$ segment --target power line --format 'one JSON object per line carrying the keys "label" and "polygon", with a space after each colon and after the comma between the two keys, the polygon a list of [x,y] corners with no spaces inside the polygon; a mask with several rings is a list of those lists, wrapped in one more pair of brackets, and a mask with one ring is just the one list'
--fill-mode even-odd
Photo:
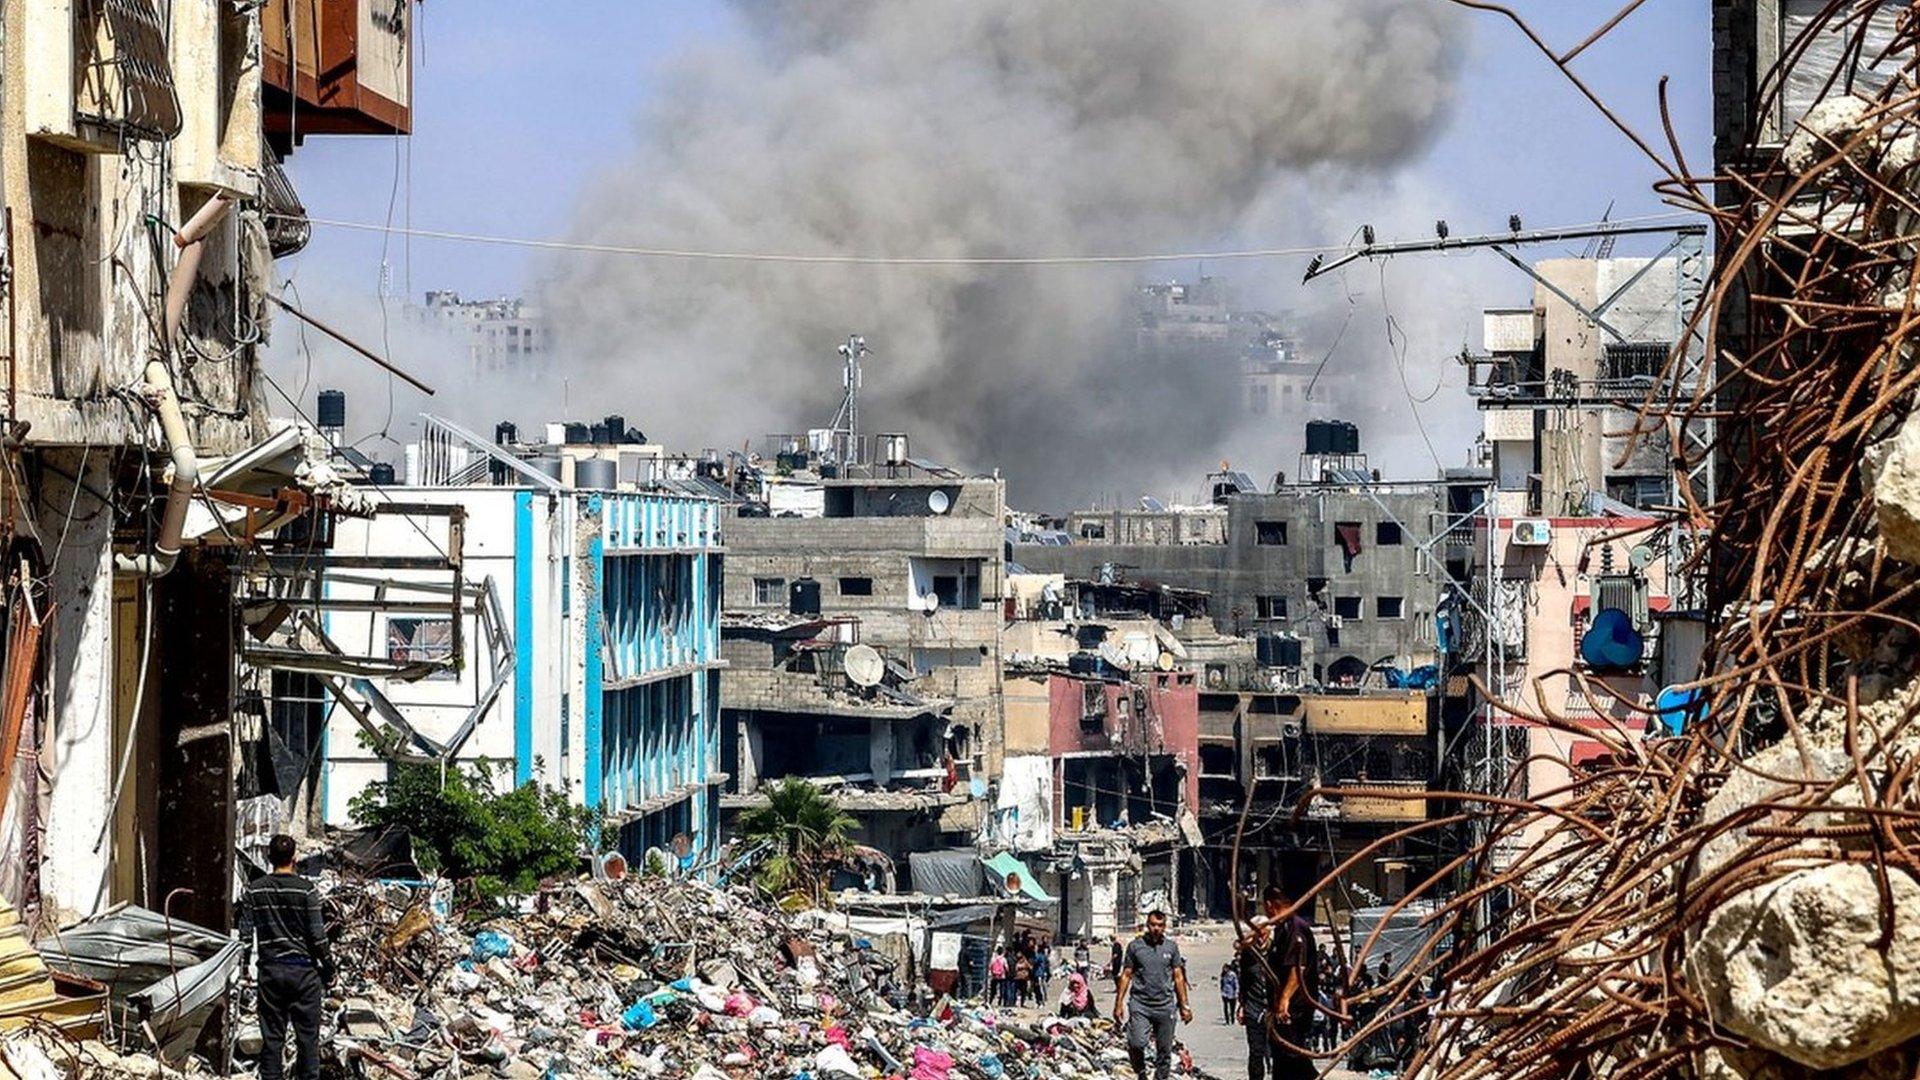
{"label": "power line", "polygon": [[[1385,248],[1354,249],[1345,244],[1190,252],[995,256],[891,256],[836,253],[812,254],[634,246],[488,234],[438,229],[395,227],[385,224],[308,217],[300,219],[314,226],[456,242],[654,258],[709,261],[817,265],[920,266],[1055,266],[1134,264],[1202,260],[1248,260],[1345,253],[1357,258]],[[1603,228],[1618,231],[1632,231],[1629,226],[1638,223],[1675,221],[1693,216],[1676,210],[1637,218],[1559,226],[1550,231],[1558,233]],[[1453,240],[1448,247],[1470,247],[1511,241],[1511,234],[1489,234]]]}

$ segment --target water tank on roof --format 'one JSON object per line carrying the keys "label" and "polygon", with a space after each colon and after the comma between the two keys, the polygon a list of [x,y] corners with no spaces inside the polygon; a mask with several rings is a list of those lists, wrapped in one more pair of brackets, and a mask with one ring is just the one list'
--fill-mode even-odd
{"label": "water tank on roof", "polygon": [[1096,653],[1084,651],[1078,651],[1071,654],[1068,659],[1068,669],[1070,673],[1085,675],[1097,674],[1101,661]]}
{"label": "water tank on roof", "polygon": [[316,424],[323,429],[340,429],[346,426],[346,395],[342,390],[328,389],[319,391],[317,402]]}
{"label": "water tank on roof", "polygon": [[789,588],[789,614],[815,616],[821,612],[821,588],[819,582],[811,577],[802,577],[793,581]]}
{"label": "water tank on roof", "polygon": [[1276,647],[1279,635],[1268,631],[1264,631],[1257,634],[1255,639],[1256,647],[1256,659],[1258,664],[1264,667],[1277,665],[1277,651]]}
{"label": "water tank on roof", "polygon": [[396,483],[396,469],[391,463],[381,462],[375,462],[368,470],[369,479],[372,484],[382,486],[388,486]]}
{"label": "water tank on roof", "polygon": [[574,462],[574,486],[579,489],[588,490],[614,490],[618,485],[618,469],[616,461],[600,458],[581,458]]}
{"label": "water tank on roof", "polygon": [[1332,452],[1333,440],[1331,432],[1332,425],[1329,421],[1313,420],[1306,425],[1306,439],[1305,452],[1309,454],[1326,454]]}
{"label": "water tank on roof", "polygon": [[1357,454],[1360,449],[1359,432],[1356,424],[1346,421],[1332,421],[1334,446],[1331,452],[1344,455]]}
{"label": "water tank on roof", "polygon": [[876,436],[876,455],[880,464],[887,466],[902,466],[907,464],[909,455],[907,435],[899,433],[883,433]]}
{"label": "water tank on roof", "polygon": [[589,426],[583,423],[575,422],[568,422],[562,425],[565,444],[573,445],[581,445],[589,442],[591,433]]}
{"label": "water tank on roof", "polygon": [[607,432],[608,441],[614,443],[621,443],[626,441],[626,434],[628,427],[624,416],[617,414],[609,414],[604,419],[602,423]]}
{"label": "water tank on roof", "polygon": [[496,445],[507,445],[517,441],[517,425],[510,421],[502,421],[496,424],[494,436]]}
{"label": "water tank on roof", "polygon": [[589,439],[595,445],[605,445],[611,442],[610,431],[605,423],[595,423],[589,426]]}
{"label": "water tank on roof", "polygon": [[1289,634],[1279,636],[1275,646],[1275,658],[1273,666],[1283,668],[1299,668],[1303,666],[1303,649],[1301,640],[1296,636]]}
{"label": "water tank on roof", "polygon": [[563,482],[563,462],[561,458],[556,456],[544,456],[528,459],[527,463],[530,467],[557,482]]}

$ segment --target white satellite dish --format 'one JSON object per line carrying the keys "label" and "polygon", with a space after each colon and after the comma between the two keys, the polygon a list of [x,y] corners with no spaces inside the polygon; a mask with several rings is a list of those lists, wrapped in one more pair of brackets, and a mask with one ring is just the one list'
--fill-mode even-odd
{"label": "white satellite dish", "polygon": [[923,594],[920,598],[920,607],[929,615],[933,614],[939,607],[939,600],[937,594],[930,592]]}
{"label": "white satellite dish", "polygon": [[848,680],[858,687],[874,687],[882,681],[885,668],[884,660],[874,647],[864,644],[855,644],[846,651],[844,669]]}
{"label": "white satellite dish", "polygon": [[934,490],[927,495],[927,503],[929,511],[934,514],[945,514],[951,506],[951,497],[943,490]]}
{"label": "white satellite dish", "polygon": [[1108,665],[1122,670],[1129,669],[1132,665],[1131,659],[1126,649],[1114,642],[1102,642],[1098,648],[1099,655]]}

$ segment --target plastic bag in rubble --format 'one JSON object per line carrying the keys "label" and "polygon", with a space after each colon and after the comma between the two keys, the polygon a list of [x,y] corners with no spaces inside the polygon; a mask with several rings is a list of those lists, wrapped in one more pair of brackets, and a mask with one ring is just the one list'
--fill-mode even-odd
{"label": "plastic bag in rubble", "polygon": [[630,1030],[641,1030],[653,1027],[659,1021],[651,1000],[642,997],[621,1014],[623,1025]]}
{"label": "plastic bag in rubble", "polygon": [[693,996],[703,1009],[711,1013],[721,1013],[727,1011],[728,994],[719,987],[697,982],[692,989]]}
{"label": "plastic bag in rubble", "polygon": [[947,1080],[954,1063],[953,1056],[943,1051],[925,1046],[915,1046],[913,1053],[913,1062],[910,1074],[911,1080]]}
{"label": "plastic bag in rubble", "polygon": [[831,1044],[816,1052],[814,1059],[815,1069],[824,1074],[842,1074],[858,1077],[862,1075],[861,1069],[844,1046]]}
{"label": "plastic bag in rubble", "polygon": [[497,957],[505,958],[512,953],[512,939],[502,932],[491,930],[481,930],[475,937],[472,949],[472,958],[478,964]]}
{"label": "plastic bag in rubble", "polygon": [[744,1017],[753,1011],[757,1004],[752,997],[742,991],[736,990],[728,995],[725,1000],[724,1007],[725,1012],[729,1015]]}
{"label": "plastic bag in rubble", "polygon": [[774,1026],[782,1022],[783,1018],[780,1012],[768,1006],[760,1005],[747,1014],[746,1019],[750,1025],[761,1028]]}

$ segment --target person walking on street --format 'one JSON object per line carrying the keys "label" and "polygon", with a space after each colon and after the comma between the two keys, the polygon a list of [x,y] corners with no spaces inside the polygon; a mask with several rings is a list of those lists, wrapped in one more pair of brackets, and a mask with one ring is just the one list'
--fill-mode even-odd
{"label": "person walking on street", "polygon": [[1119,937],[1115,935],[1110,938],[1110,961],[1107,975],[1110,980],[1118,980],[1122,966],[1123,950]]}
{"label": "person walking on street", "polygon": [[1032,1002],[1037,1007],[1044,1008],[1046,1004],[1053,967],[1051,942],[1043,938],[1040,943],[1033,961],[1032,982]]}
{"label": "person walking on street", "polygon": [[1229,1024],[1237,1022],[1239,987],[1238,975],[1233,962],[1229,961],[1222,969],[1219,977],[1220,991],[1223,1004],[1223,1022]]}
{"label": "person walking on street", "polygon": [[1083,976],[1091,977],[1090,962],[1090,947],[1086,936],[1081,936],[1076,939],[1074,951],[1074,961],[1076,970]]}
{"label": "person walking on street", "polygon": [[1318,964],[1310,925],[1298,912],[1282,918],[1291,904],[1279,885],[1268,885],[1262,896],[1263,915],[1254,920],[1253,929],[1240,941],[1242,1014],[1247,1033],[1249,1055],[1248,1080],[1264,1080],[1270,1071],[1272,1080],[1309,1080],[1318,1074],[1310,1054],[1313,1018],[1319,989]]}
{"label": "person walking on street", "polygon": [[1168,916],[1165,910],[1157,908],[1147,913],[1145,932],[1126,947],[1119,972],[1113,1017],[1116,1024],[1125,1028],[1130,1062],[1139,1080],[1148,1080],[1146,1050],[1150,1041],[1154,1047],[1153,1080],[1168,1080],[1175,1051],[1176,1022],[1192,1023],[1184,961],[1178,945],[1166,936]]}
{"label": "person walking on street", "polygon": [[1033,961],[1025,951],[1016,953],[1012,963],[1012,985],[1007,1004],[1011,1006],[1016,1004],[1024,1006],[1029,1000],[1033,974]]}
{"label": "person walking on street", "polygon": [[258,1066],[259,1080],[282,1080],[284,1045],[291,1026],[296,1047],[295,1080],[317,1080],[320,1075],[319,1028],[324,988],[333,981],[335,969],[325,933],[318,894],[313,884],[295,871],[295,840],[281,833],[272,837],[267,848],[272,871],[247,884],[240,901],[238,936],[243,952],[242,971],[249,953],[257,963],[257,996],[262,1045]]}
{"label": "person walking on street", "polygon": [[1005,1006],[1008,986],[1009,966],[1003,947],[997,945],[988,964],[989,986],[989,1003],[997,1005]]}

